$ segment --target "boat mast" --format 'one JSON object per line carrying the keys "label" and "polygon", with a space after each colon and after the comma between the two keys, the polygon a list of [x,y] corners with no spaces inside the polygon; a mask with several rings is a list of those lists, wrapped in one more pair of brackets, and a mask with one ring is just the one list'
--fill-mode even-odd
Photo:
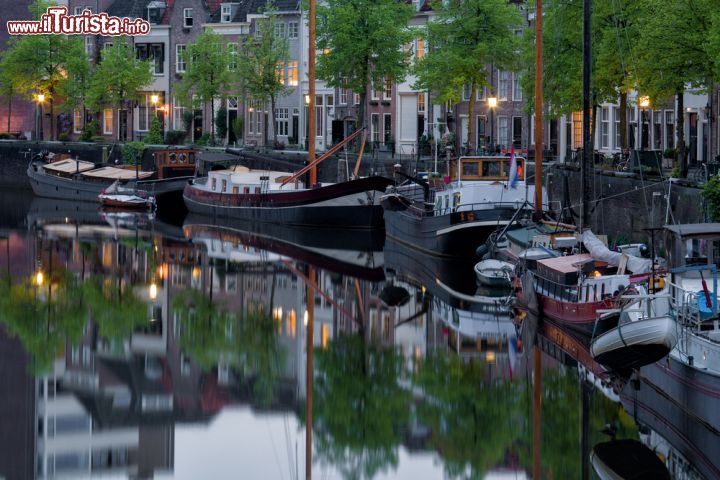
{"label": "boat mast", "polygon": [[313,363],[314,335],[314,302],[316,282],[316,272],[314,267],[310,266],[308,273],[308,279],[306,292],[307,296],[306,307],[307,315],[306,338],[306,411],[305,470],[305,480],[311,480],[312,476],[313,414],[313,397],[314,367]]}
{"label": "boat mast", "polygon": [[[542,218],[542,192],[543,188],[542,177],[543,113],[542,105],[543,101],[542,66],[543,38],[542,31],[543,9],[542,0],[536,0],[535,30],[536,44],[535,91],[535,214],[538,219]],[[533,357],[533,479],[541,479],[540,449],[541,437],[542,401],[542,355],[536,334]]]}
{"label": "boat mast", "polygon": [[543,126],[543,89],[542,66],[543,60],[542,56],[543,48],[542,23],[543,16],[542,5],[542,0],[536,0],[535,30],[536,46],[535,85],[535,137],[534,141],[535,145],[535,212],[539,218],[542,211],[542,193],[543,189],[542,176]]}
{"label": "boat mast", "polygon": [[591,7],[590,0],[584,0],[583,23],[583,83],[582,87],[583,101],[583,152],[581,170],[582,209],[581,228],[590,228],[590,195],[588,181],[588,173],[594,162],[593,147],[591,141],[590,108],[591,64]]}
{"label": "boat mast", "polygon": [[[312,165],[315,160],[315,138],[316,134],[315,113],[315,77],[316,37],[315,0],[309,0],[308,22],[309,26],[308,63],[308,93],[309,97],[308,106],[308,162]],[[310,189],[317,183],[317,168],[314,166],[310,168],[309,177]]]}

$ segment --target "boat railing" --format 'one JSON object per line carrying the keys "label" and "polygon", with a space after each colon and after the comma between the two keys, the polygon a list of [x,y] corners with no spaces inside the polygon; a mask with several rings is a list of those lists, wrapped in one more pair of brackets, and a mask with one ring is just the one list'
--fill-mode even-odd
{"label": "boat railing", "polygon": [[687,291],[675,283],[669,282],[671,313],[674,313],[679,324],[700,330],[700,325],[702,321],[698,304],[698,293]]}
{"label": "boat railing", "polygon": [[[470,221],[474,220],[474,216],[470,215],[477,210],[492,210],[497,209],[516,210],[522,206],[524,202],[491,202],[461,203],[457,205],[453,205],[449,203],[445,205],[441,196],[436,196],[434,203],[435,207],[432,211],[433,215],[445,215],[454,213],[467,214],[467,220]],[[528,209],[532,208],[531,204]]]}

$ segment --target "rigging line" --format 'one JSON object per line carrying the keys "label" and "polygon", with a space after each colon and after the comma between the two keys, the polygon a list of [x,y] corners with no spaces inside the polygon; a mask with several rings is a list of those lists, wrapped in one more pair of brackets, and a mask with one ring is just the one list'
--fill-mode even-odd
{"label": "rigging line", "polygon": [[[644,189],[651,188],[658,185],[664,184],[667,180],[662,181],[651,184],[649,184],[643,187],[634,189],[635,190],[630,190],[595,200],[591,203],[597,204],[596,205],[606,200],[607,200],[619,197]],[[583,204],[581,203],[575,204],[569,206],[570,209],[574,208],[578,208]]]}
{"label": "rigging line", "polygon": [[284,480],[284,476],[281,466],[280,468],[280,463],[279,458],[272,433],[270,428],[269,421],[270,420],[266,419],[266,424],[268,428],[268,434],[270,438],[274,456],[275,456],[276,464],[280,473],[280,479]]}

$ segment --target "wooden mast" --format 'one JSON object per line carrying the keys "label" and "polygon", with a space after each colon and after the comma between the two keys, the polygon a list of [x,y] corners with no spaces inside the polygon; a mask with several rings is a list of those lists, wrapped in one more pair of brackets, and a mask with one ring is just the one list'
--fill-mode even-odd
{"label": "wooden mast", "polygon": [[[315,11],[315,0],[309,0],[308,24],[309,26],[308,63],[308,93],[309,97],[308,106],[308,163],[312,165],[315,160],[315,139],[316,135],[315,112],[315,63],[316,51],[315,30],[316,26]],[[310,170],[309,175],[310,189],[317,183],[317,169],[314,165]]]}
{"label": "wooden mast", "polygon": [[536,48],[535,83],[535,137],[534,141],[535,145],[535,212],[539,215],[542,211],[542,193],[543,189],[542,174],[543,131],[543,73],[542,58],[543,46],[542,23],[543,16],[542,5],[542,0],[536,0],[535,30]]}
{"label": "wooden mast", "polygon": [[[535,83],[535,210],[536,216],[541,219],[542,211],[542,192],[543,188],[542,175],[543,129],[543,63],[542,59],[543,47],[543,37],[542,30],[543,10],[542,0],[536,0],[535,26],[536,48]],[[533,355],[533,463],[533,479],[540,479],[542,473],[540,459],[542,404],[542,354],[536,338]]]}
{"label": "wooden mast", "polygon": [[306,354],[306,422],[305,467],[306,469],[305,480],[311,480],[312,476],[313,420],[313,395],[314,367],[313,363],[314,335],[314,296],[315,298],[316,273],[315,268],[311,266],[308,273],[308,282],[306,291],[307,299]]}

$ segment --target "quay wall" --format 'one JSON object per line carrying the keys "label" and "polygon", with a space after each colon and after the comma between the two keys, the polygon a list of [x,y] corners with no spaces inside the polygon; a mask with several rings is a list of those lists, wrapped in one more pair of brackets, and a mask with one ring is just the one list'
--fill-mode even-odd
{"label": "quay wall", "polygon": [[[693,223],[706,221],[706,210],[700,187],[693,182],[674,180],[671,186],[669,181],[658,176],[640,178],[638,174],[619,176],[612,172],[596,172],[591,173],[588,180],[591,190],[591,198],[600,200],[591,207],[591,223],[594,231],[608,235],[612,238],[632,242],[649,242],[650,234],[643,229],[662,227],[668,218],[670,223]],[[579,170],[570,166],[556,165],[547,170],[546,184],[550,201],[555,206],[567,204],[571,205],[576,224],[581,213],[581,176]],[[668,215],[668,190],[670,194]]]}

